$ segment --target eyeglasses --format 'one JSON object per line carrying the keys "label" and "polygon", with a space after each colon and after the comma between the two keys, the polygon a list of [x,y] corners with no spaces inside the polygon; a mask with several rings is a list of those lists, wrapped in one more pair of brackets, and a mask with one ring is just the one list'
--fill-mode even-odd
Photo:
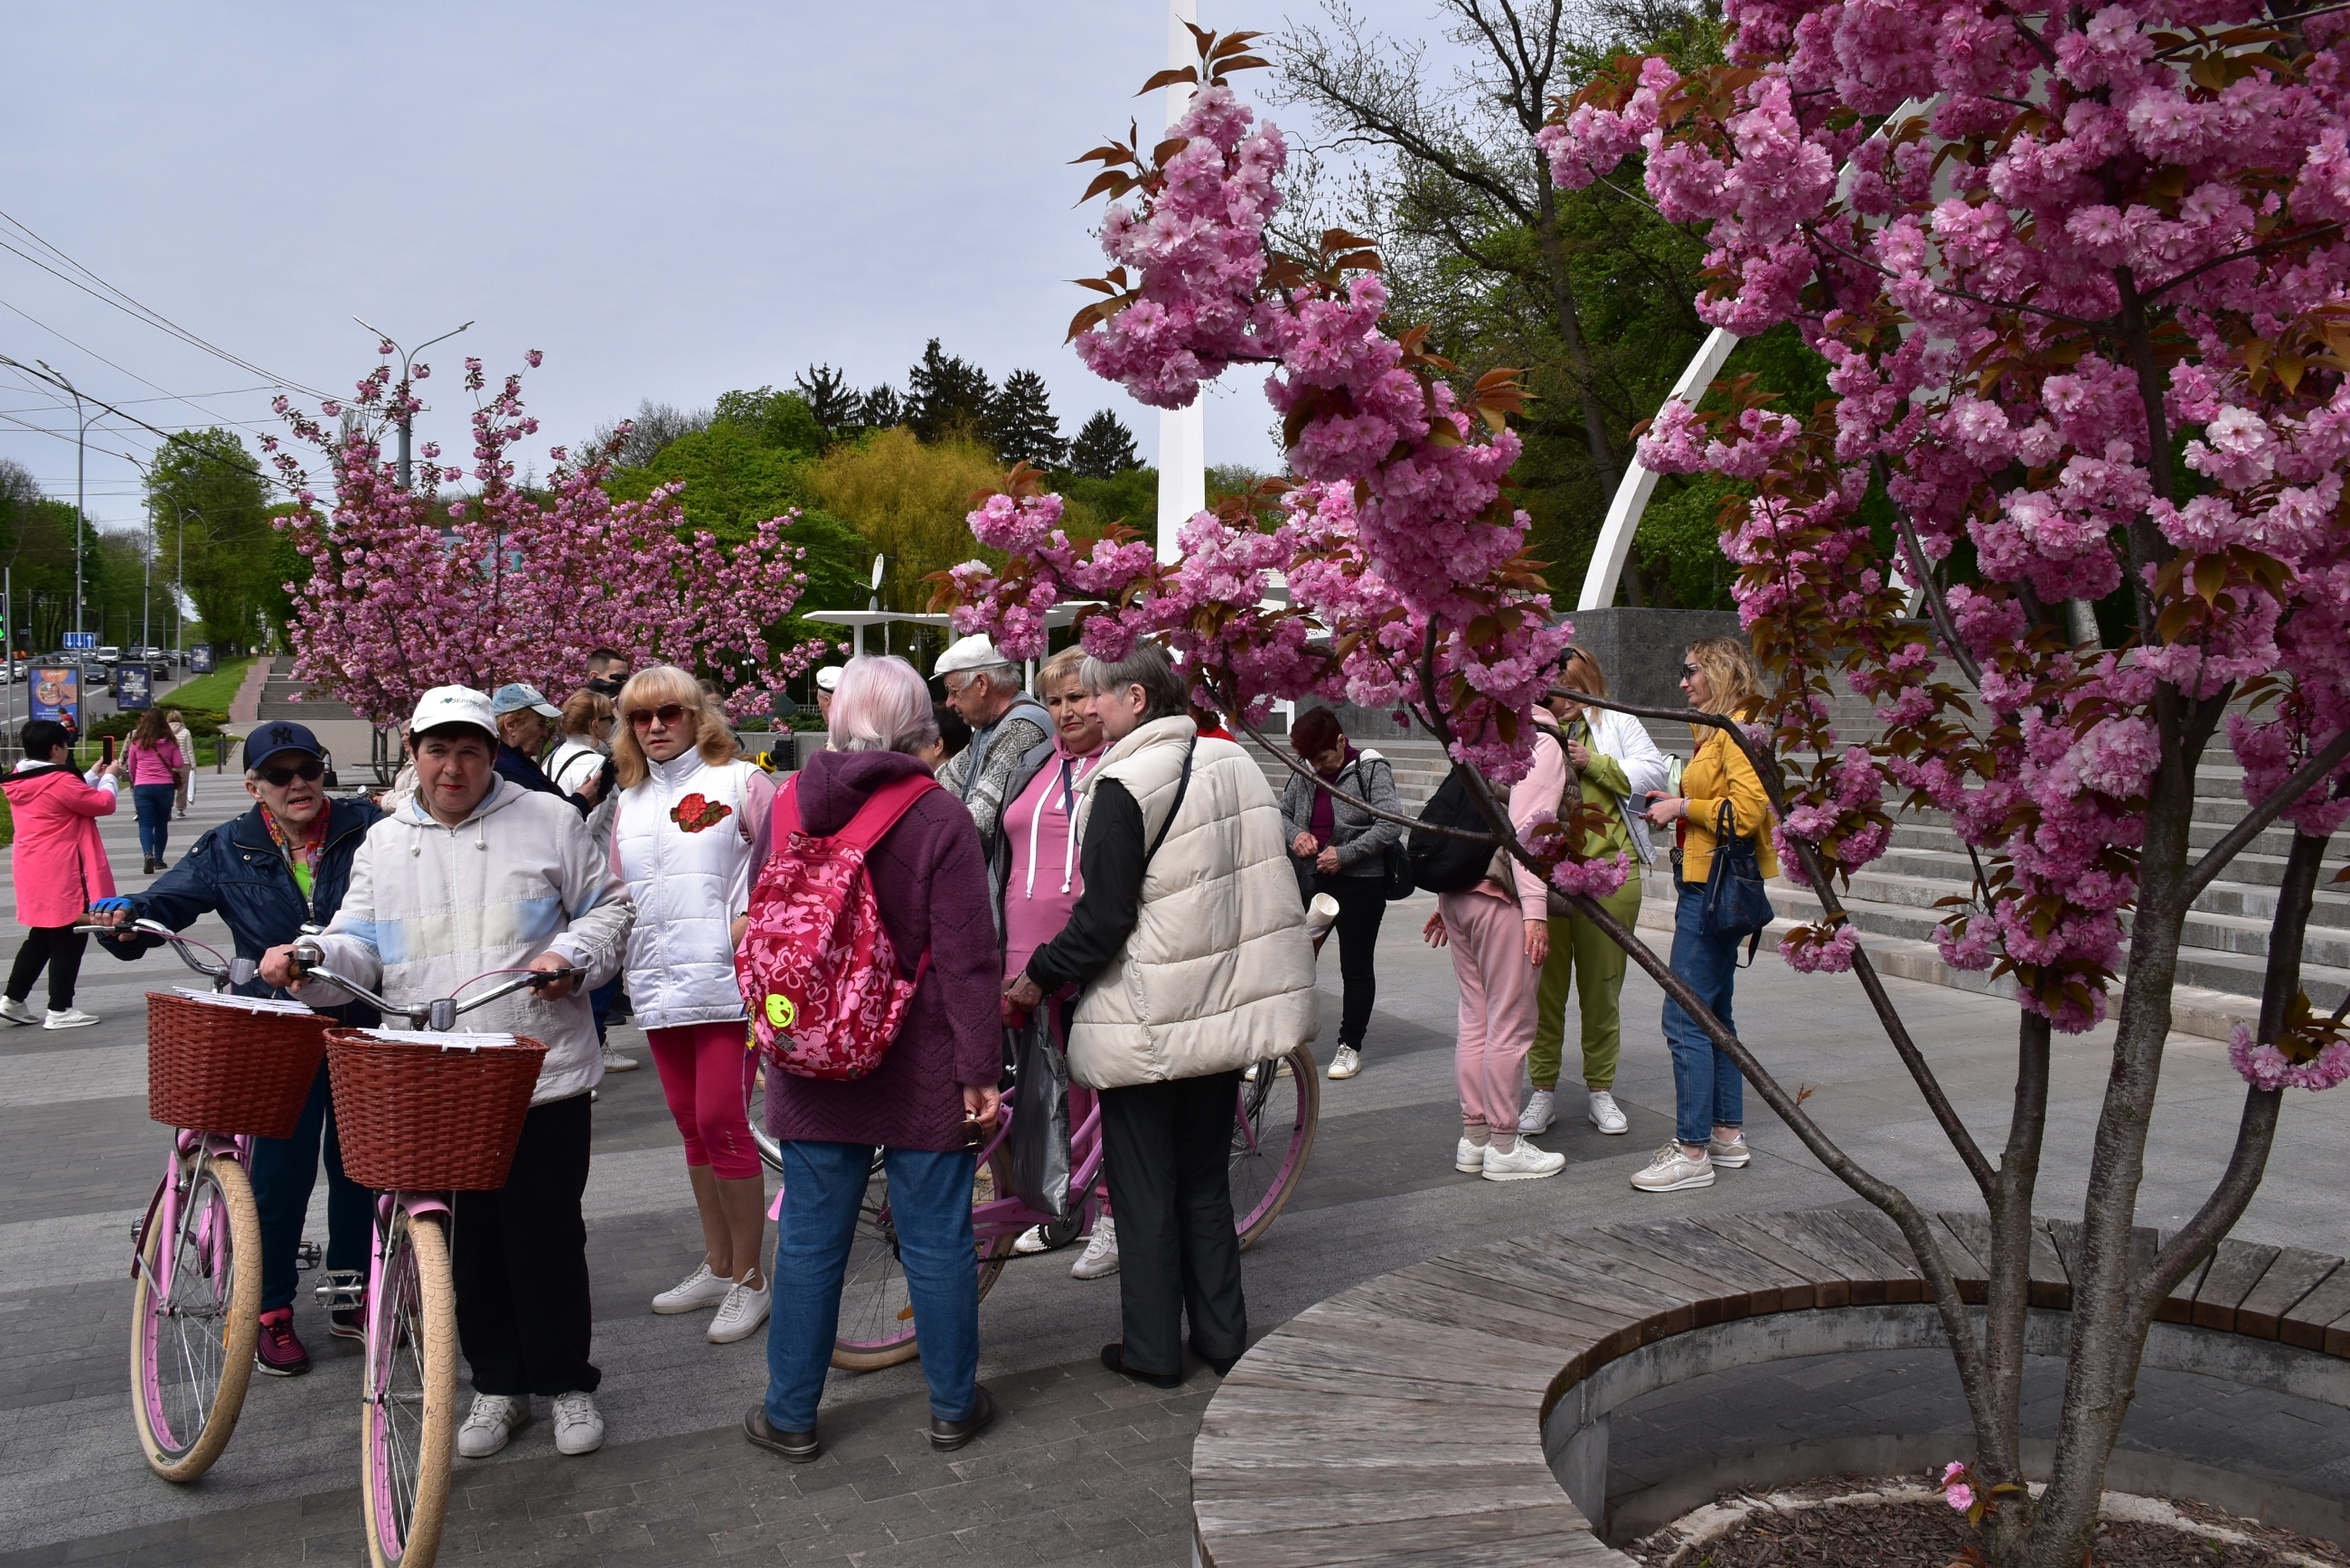
{"label": "eyeglasses", "polygon": [[653,709],[631,709],[628,715],[631,726],[639,731],[650,729],[657,722],[664,727],[675,727],[682,722],[686,712],[685,707],[679,703],[667,703]]}
{"label": "eyeglasses", "polygon": [[1681,667],[1680,673],[1683,680],[1698,677],[1701,672],[1700,667],[1693,663],[1685,662]]}
{"label": "eyeglasses", "polygon": [[305,782],[316,782],[323,776],[325,770],[324,762],[313,757],[291,767],[269,767],[256,770],[255,777],[274,787],[284,788],[297,778]]}

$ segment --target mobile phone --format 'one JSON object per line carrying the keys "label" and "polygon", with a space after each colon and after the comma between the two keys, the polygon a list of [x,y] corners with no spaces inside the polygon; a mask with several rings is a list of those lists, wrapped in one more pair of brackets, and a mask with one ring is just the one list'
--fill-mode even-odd
{"label": "mobile phone", "polygon": [[109,735],[102,738],[102,765],[111,765],[116,759],[118,740],[116,736]]}

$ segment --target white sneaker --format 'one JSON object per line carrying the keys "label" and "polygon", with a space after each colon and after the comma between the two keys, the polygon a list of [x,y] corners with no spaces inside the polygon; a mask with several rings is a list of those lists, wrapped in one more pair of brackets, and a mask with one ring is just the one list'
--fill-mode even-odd
{"label": "white sneaker", "polygon": [[724,1300],[733,1284],[729,1280],[713,1274],[705,1260],[681,1283],[656,1295],[651,1303],[653,1313],[666,1314],[681,1314],[713,1305]]}
{"label": "white sneaker", "polygon": [[43,1021],[43,1028],[49,1030],[65,1030],[94,1025],[101,1021],[99,1017],[83,1012],[78,1008],[69,1008],[63,1011],[48,1010]]}
{"label": "white sneaker", "polygon": [[1610,1091],[1596,1090],[1590,1093],[1587,1117],[1591,1125],[1603,1134],[1619,1135],[1628,1132],[1628,1119],[1615,1101]]}
{"label": "white sneaker", "polygon": [[1484,1151],[1487,1146],[1473,1143],[1464,1135],[1456,1145],[1455,1169],[1465,1174],[1479,1174],[1483,1168]]}
{"label": "white sneaker", "polygon": [[1337,1049],[1326,1075],[1333,1080],[1348,1079],[1359,1073],[1361,1064],[1359,1053],[1356,1047],[1342,1045]]}
{"label": "white sneaker", "polygon": [[589,1392],[574,1391],[556,1397],[553,1402],[556,1446],[559,1453],[571,1457],[593,1452],[602,1445],[605,1434],[604,1423]]}
{"label": "white sneaker", "polygon": [[1519,1121],[1517,1130],[1523,1136],[1535,1136],[1550,1131],[1555,1120],[1555,1092],[1549,1089],[1536,1088],[1532,1091]]}
{"label": "white sneaker", "polygon": [[26,1025],[36,1025],[43,1022],[42,1015],[36,1012],[24,1002],[0,995],[0,1018],[12,1024]]}
{"label": "white sneaker", "polygon": [[1484,1179],[1494,1181],[1510,1181],[1543,1179],[1557,1174],[1566,1163],[1564,1154],[1544,1151],[1520,1137],[1506,1154],[1489,1145],[1483,1152],[1482,1173]]}
{"label": "white sneaker", "polygon": [[1662,1193],[1711,1186],[1715,1179],[1711,1161],[1704,1157],[1691,1159],[1677,1140],[1669,1142],[1657,1152],[1649,1165],[1629,1178],[1632,1186],[1639,1190]]}
{"label": "white sneaker", "polygon": [[1751,1148],[1742,1135],[1727,1142],[1716,1137],[1709,1137],[1708,1149],[1711,1163],[1732,1168],[1747,1167],[1751,1160]]}
{"label": "white sneaker", "polygon": [[742,1282],[731,1282],[706,1335],[712,1344],[733,1343],[748,1336],[767,1320],[771,1307],[772,1285],[754,1288]]}
{"label": "white sneaker", "polygon": [[457,1436],[458,1454],[470,1459],[487,1458],[505,1447],[512,1433],[530,1422],[529,1397],[476,1394],[471,1409]]}
{"label": "white sneaker", "polygon": [[620,1054],[607,1042],[601,1048],[601,1060],[604,1072],[614,1073],[636,1070],[639,1064],[637,1059]]}
{"label": "white sneaker", "polygon": [[1036,1255],[1049,1250],[1044,1225],[1030,1226],[1014,1241],[1014,1251],[1016,1255]]}
{"label": "white sneaker", "polygon": [[1105,1277],[1118,1271],[1119,1262],[1113,1219],[1105,1215],[1097,1220],[1087,1247],[1071,1270],[1072,1278],[1090,1280]]}

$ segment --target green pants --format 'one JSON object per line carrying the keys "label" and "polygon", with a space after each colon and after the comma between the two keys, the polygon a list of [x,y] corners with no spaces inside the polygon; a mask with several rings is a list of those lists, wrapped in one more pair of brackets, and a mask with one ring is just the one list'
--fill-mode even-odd
{"label": "green pants", "polygon": [[[1571,989],[1579,993],[1583,1075],[1586,1086],[1593,1091],[1612,1088],[1619,1059],[1621,1038],[1619,999],[1627,963],[1626,952],[1595,923],[1578,915],[1549,919],[1550,948],[1539,986],[1537,1027],[1527,1062],[1532,1085],[1538,1089],[1555,1089],[1561,1070],[1566,1005]],[[1627,929],[1636,926],[1642,898],[1638,868],[1614,895],[1601,901],[1604,909]]]}

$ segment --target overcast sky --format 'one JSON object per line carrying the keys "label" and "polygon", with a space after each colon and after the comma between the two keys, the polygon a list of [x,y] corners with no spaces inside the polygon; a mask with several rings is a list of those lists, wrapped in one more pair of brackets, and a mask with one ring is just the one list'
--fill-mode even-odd
{"label": "overcast sky", "polygon": [[[374,361],[357,314],[411,344],[472,318],[472,331],[432,352],[438,405],[423,431],[454,446],[469,406],[454,374],[470,352],[501,373],[534,347],[548,356],[525,389],[546,433],[534,456],[652,400],[701,408],[726,388],[782,384],[812,360],[841,366],[858,385],[899,384],[930,336],[996,375],[1032,367],[1046,377],[1066,433],[1098,407],[1116,408],[1151,453],[1157,418],[1081,369],[1061,338],[1083,295],[1066,281],[1102,267],[1089,232],[1101,205],[1072,206],[1089,174],[1066,161],[1134,115],[1164,123],[1161,99],[1129,97],[1165,55],[1164,0],[717,5],[521,4],[60,4],[12,0],[9,90],[0,97],[0,211],[153,311],[277,379],[341,391]],[[50,366],[159,426],[271,425],[263,381],[0,250],[0,354]],[[74,494],[74,420],[12,371],[0,371],[0,454],[24,462],[54,496]],[[1274,465],[1270,414],[1253,374],[1214,394],[1208,413],[1209,461]],[[154,439],[106,420],[90,432],[89,514],[103,524],[139,519],[137,470],[110,452],[144,455]],[[1409,36],[1431,34],[1430,0],[1385,0],[1361,8]],[[1227,16],[1211,0],[1203,24],[1276,29],[1305,0]],[[38,255],[22,234],[0,225],[0,242]]]}

